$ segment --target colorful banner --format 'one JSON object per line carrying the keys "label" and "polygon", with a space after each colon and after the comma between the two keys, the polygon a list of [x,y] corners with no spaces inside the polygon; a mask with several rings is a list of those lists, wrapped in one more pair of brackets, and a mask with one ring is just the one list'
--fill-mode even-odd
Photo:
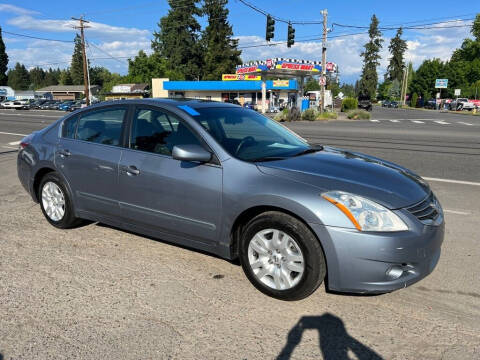
{"label": "colorful banner", "polygon": [[245,74],[246,75],[240,74],[222,74],[222,81],[237,81],[246,80],[255,81],[259,81],[261,80],[261,76]]}

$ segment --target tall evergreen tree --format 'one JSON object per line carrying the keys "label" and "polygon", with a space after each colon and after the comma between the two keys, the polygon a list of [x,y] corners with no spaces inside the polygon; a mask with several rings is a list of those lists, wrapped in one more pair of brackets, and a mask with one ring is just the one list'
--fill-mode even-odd
{"label": "tall evergreen tree", "polygon": [[17,62],[14,69],[9,70],[8,75],[8,86],[16,90],[28,90],[30,82],[28,70],[26,69],[24,65]]}
{"label": "tall evergreen tree", "polygon": [[369,35],[370,41],[365,44],[365,50],[360,54],[363,58],[363,62],[362,75],[359,84],[359,97],[374,99],[376,95],[376,91],[378,80],[378,76],[376,68],[379,64],[380,55],[379,53],[382,47],[383,40],[381,37],[381,33],[378,27],[379,22],[376,16],[374,14],[371,19],[371,23],[369,29]]}
{"label": "tall evergreen tree", "polygon": [[7,85],[7,81],[8,81],[6,73],[8,68],[8,56],[5,49],[5,45],[3,41],[2,33],[2,29],[0,26],[0,85]]}
{"label": "tall evergreen tree", "polygon": [[77,34],[74,40],[74,49],[72,57],[70,72],[71,81],[73,85],[84,85],[83,68],[83,61],[82,48],[81,37]]}
{"label": "tall evergreen tree", "polygon": [[232,27],[228,21],[228,9],[226,8],[227,0],[205,0],[203,9],[204,13],[208,18],[208,24],[203,33],[202,40],[205,51],[204,57],[203,76],[203,80],[219,80],[222,74],[235,72],[235,66],[241,63],[240,56],[241,52],[238,48],[238,39],[232,39],[233,33]]}
{"label": "tall evergreen tree", "polygon": [[61,70],[57,68],[57,69],[54,70],[50,68],[47,72],[45,72],[44,86],[58,85],[59,83],[59,81]]}
{"label": "tall evergreen tree", "polygon": [[71,69],[64,69],[66,70],[61,70],[58,80],[60,85],[77,85],[79,84],[74,84],[72,79],[71,74],[72,74]]}
{"label": "tall evergreen tree", "polygon": [[37,67],[30,69],[29,73],[30,83],[30,87],[34,90],[35,90],[44,86],[45,86],[45,72],[42,68],[38,67]]}
{"label": "tall evergreen tree", "polygon": [[392,81],[397,80],[401,82],[402,80],[403,74],[405,67],[404,58],[404,54],[407,48],[407,42],[401,38],[403,32],[402,28],[399,28],[395,36],[390,41],[389,49],[391,56],[389,64],[387,68],[387,76],[388,80]]}
{"label": "tall evergreen tree", "polygon": [[177,79],[196,80],[200,78],[203,59],[202,47],[199,41],[199,36],[201,27],[195,17],[202,14],[201,9],[197,7],[198,0],[185,0],[180,2],[176,0],[169,0],[170,9],[167,15],[161,18],[158,24],[160,30],[153,33],[152,48],[157,55],[166,59],[167,70],[178,72]]}

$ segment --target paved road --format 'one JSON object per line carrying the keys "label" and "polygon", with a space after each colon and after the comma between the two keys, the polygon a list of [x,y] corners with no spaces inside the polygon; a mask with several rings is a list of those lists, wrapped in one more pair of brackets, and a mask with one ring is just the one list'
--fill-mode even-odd
{"label": "paved road", "polygon": [[[95,359],[99,358],[154,359],[346,359],[347,355],[361,359],[480,359],[480,271],[477,220],[480,215],[480,186],[438,182],[431,183],[446,212],[447,230],[440,261],[434,272],[420,283],[393,293],[379,296],[350,296],[327,293],[323,287],[310,297],[298,302],[283,302],[266,297],[251,286],[238,265],[212,256],[98,224],[93,224],[67,231],[58,230],[49,225],[16,179],[16,153],[0,153],[0,349],[4,359]],[[411,157],[421,157],[430,162],[434,153],[421,151],[399,158],[405,150],[391,150],[393,140],[411,141],[416,132],[390,124],[337,122],[322,124],[292,124],[294,128],[306,136],[324,136],[330,143],[347,133],[351,139],[367,137],[387,144],[367,148],[368,140],[358,146],[409,162]],[[13,117],[0,114],[0,132],[28,132],[43,126],[54,119]],[[454,139],[458,145],[476,136],[460,131],[455,135],[443,130],[430,136],[429,128],[420,135],[424,139]],[[438,162],[439,169],[448,167],[465,155],[455,156],[450,162]],[[459,179],[474,179],[473,172],[467,170],[457,173]],[[1,135],[0,141],[19,140],[13,135]],[[445,169],[448,177],[456,175]]]}

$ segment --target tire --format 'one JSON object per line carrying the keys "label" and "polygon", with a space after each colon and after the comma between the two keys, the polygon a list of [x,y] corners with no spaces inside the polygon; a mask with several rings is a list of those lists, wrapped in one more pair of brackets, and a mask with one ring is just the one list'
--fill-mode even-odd
{"label": "tire", "polygon": [[[81,224],[82,220],[76,217],[75,214],[70,194],[60,176],[55,171],[47,174],[41,180],[38,191],[38,198],[42,212],[49,223],[55,227],[62,229],[66,229],[75,227]],[[49,193],[55,194],[61,192],[63,199],[63,214],[56,213],[54,216],[49,209],[45,209],[48,205]],[[53,189],[58,190],[57,192],[51,190]]]}
{"label": "tire", "polygon": [[[292,216],[276,211],[271,211],[260,214],[248,222],[243,228],[240,239],[239,254],[242,267],[249,281],[259,290],[269,296],[282,300],[290,301],[300,300],[309,296],[320,286],[326,276],[326,264],[322,248],[317,238],[304,223]],[[258,236],[263,239],[262,244],[270,246],[258,246]],[[271,246],[276,242],[287,246]],[[303,262],[294,260],[302,258]],[[271,240],[267,239],[271,236]]]}

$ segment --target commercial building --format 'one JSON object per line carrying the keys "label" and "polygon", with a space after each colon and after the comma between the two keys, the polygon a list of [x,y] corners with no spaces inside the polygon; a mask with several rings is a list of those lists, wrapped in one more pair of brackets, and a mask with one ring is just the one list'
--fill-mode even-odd
{"label": "commercial building", "polygon": [[[54,85],[45,87],[38,90],[38,92],[45,93],[50,93],[54,100],[69,100],[82,99],[85,95],[85,89],[84,85]],[[94,95],[97,94],[101,87],[97,85],[90,85],[90,95]]]}
{"label": "commercial building", "polygon": [[149,84],[120,84],[112,87],[112,91],[108,94],[105,95],[105,100],[112,100],[133,99],[137,99],[141,98],[148,97],[150,92],[149,93],[150,88]]}
{"label": "commercial building", "polygon": [[[262,80],[256,80],[196,81],[169,81],[169,79],[152,79],[152,97],[158,97],[181,98],[191,98],[226,102],[224,101],[237,102],[242,106],[246,103],[250,103],[255,106],[261,103],[262,99]],[[294,100],[298,91],[297,81],[294,79],[290,80],[266,80],[266,101],[267,107],[285,105]]]}

